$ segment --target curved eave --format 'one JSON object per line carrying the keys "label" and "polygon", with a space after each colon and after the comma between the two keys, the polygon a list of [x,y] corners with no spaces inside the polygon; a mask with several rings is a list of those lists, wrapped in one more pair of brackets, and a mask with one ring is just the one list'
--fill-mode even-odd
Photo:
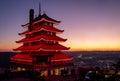
{"label": "curved eave", "polygon": [[21,43],[30,42],[41,41],[41,40],[48,41],[53,41],[60,42],[64,42],[68,39],[58,40],[51,40],[42,38],[38,40],[34,40],[24,41],[14,41],[17,43]]}
{"label": "curved eave", "polygon": [[55,27],[46,25],[42,25],[42,29],[43,28],[48,31],[57,32],[64,32],[64,30],[61,30]]}
{"label": "curved eave", "polygon": [[66,54],[62,53],[58,54],[60,53],[56,54],[55,54],[53,58],[52,56],[52,62],[65,61],[72,61],[73,60],[73,56]]}
{"label": "curved eave", "polygon": [[[63,30],[58,30],[58,31],[46,29],[47,28],[41,28],[40,32],[42,30],[53,32],[57,32],[56,33],[58,32],[61,33],[65,31]],[[35,30],[34,32],[36,32]]]}
{"label": "curved eave", "polygon": [[25,60],[21,59],[17,59],[11,58],[9,59],[13,62],[16,61],[14,62],[18,61],[27,62],[31,63],[33,61],[31,60],[27,60],[23,59]]}
{"label": "curved eave", "polygon": [[68,39],[64,39],[56,36],[57,37],[45,36],[47,37],[41,36],[37,37],[31,38],[24,38],[18,41],[15,42],[18,43],[29,42],[42,41],[40,40],[49,41],[55,41],[60,42],[58,41],[63,42],[64,42]]}
{"label": "curved eave", "polygon": [[33,22],[33,24],[40,23],[38,22],[44,21],[49,22],[55,24],[59,24],[60,22],[61,21],[56,21],[45,19],[47,18],[43,18],[39,20]]}
{"label": "curved eave", "polygon": [[[41,19],[33,22],[33,25],[40,22],[44,21],[52,23],[57,25],[58,24],[62,21],[56,21],[48,20],[44,18]],[[29,23],[28,23],[24,25],[20,25],[23,27],[29,27]]]}
{"label": "curved eave", "polygon": [[47,16],[48,15],[44,13],[42,16],[38,16],[47,20],[49,20],[55,22],[60,22],[52,18]]}
{"label": "curved eave", "polygon": [[[26,62],[30,63],[31,62],[32,64],[33,57],[32,59],[31,55],[25,54],[17,54],[13,56],[9,59],[13,62]],[[70,61],[68,63],[72,61],[73,59],[73,57],[67,54],[61,53],[60,55],[59,53],[54,55],[53,56],[51,60],[51,62],[55,62],[66,61]],[[51,55],[50,54],[50,56],[51,56]]]}
{"label": "curved eave", "polygon": [[[39,51],[56,51],[65,50],[69,50],[70,48],[71,47],[66,48],[68,47],[61,49],[58,48],[54,49],[50,49],[40,48]],[[38,51],[38,50],[37,49],[37,51]]]}
{"label": "curved eave", "polygon": [[[17,54],[13,56],[9,59],[14,62],[15,60],[15,62],[17,61],[20,62],[18,61],[23,62],[27,62],[31,63],[32,62],[32,58],[27,54]],[[26,58],[27,58],[27,59],[26,60]]]}
{"label": "curved eave", "polygon": [[[28,30],[24,32],[18,34],[20,35],[29,34],[33,34],[31,33],[42,31],[42,30],[47,31],[58,33],[60,33],[64,32],[64,30],[60,30],[56,28],[51,27],[51,29],[44,26],[39,26],[41,27],[38,27],[34,29],[32,30],[34,31],[28,31]],[[49,27],[49,26],[48,25],[48,27]],[[53,28],[53,29],[52,30],[52,28]]]}
{"label": "curved eave", "polygon": [[68,48],[59,44],[57,45],[49,45],[41,44],[41,45],[27,46],[21,46],[15,49],[12,50],[17,51],[39,51],[43,50],[44,51],[48,51],[49,49],[49,51],[62,50],[69,50],[71,48]]}
{"label": "curved eave", "polygon": [[69,61],[73,60],[73,57],[70,58],[62,59],[60,59],[52,60],[52,62],[64,61]]}
{"label": "curved eave", "polygon": [[68,48],[62,49],[46,49],[42,48],[38,49],[13,49],[13,51],[54,51],[65,50],[69,50],[70,48],[69,46]]}
{"label": "curved eave", "polygon": [[31,32],[27,30],[28,31],[21,32],[23,33],[18,33],[18,35],[30,34],[31,34]]}
{"label": "curved eave", "polygon": [[29,25],[29,23],[25,24],[20,26],[24,27],[28,27]]}

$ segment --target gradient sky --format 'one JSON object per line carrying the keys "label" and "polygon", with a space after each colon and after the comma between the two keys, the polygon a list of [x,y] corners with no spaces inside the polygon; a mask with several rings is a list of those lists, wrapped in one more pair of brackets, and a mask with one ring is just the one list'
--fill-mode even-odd
{"label": "gradient sky", "polygon": [[[65,32],[59,36],[69,39],[64,43],[61,43],[66,46],[71,47],[71,50],[120,50],[120,0],[41,0],[42,12],[45,11],[45,12],[48,16],[57,20],[60,20],[61,22],[60,24],[56,26],[57,28],[65,30]],[[15,41],[18,40],[22,39],[24,37],[19,36],[18,33],[22,32],[25,30],[21,26],[29,21],[29,9],[33,8],[35,11],[35,15],[38,15],[39,3],[40,0],[0,0],[0,51],[12,51],[13,48],[16,48],[22,44],[16,44]]]}

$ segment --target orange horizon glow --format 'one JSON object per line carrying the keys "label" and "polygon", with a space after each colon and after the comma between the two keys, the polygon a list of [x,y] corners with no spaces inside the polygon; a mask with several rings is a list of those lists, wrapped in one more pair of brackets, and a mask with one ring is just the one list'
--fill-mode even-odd
{"label": "orange horizon glow", "polygon": [[[69,45],[71,44],[61,44],[67,47],[70,47],[70,50],[64,50],[67,51],[120,51],[120,46],[110,45],[109,46],[105,45],[99,45],[101,46],[93,45],[82,45],[82,43],[80,47],[78,43],[77,45],[75,44],[71,45],[73,44]],[[17,48],[18,47],[22,45],[20,44],[13,44],[15,45],[11,45],[3,48],[0,47],[0,52],[6,52],[4,51],[8,52],[6,51],[12,51],[13,53],[13,49]],[[14,52],[15,52],[15,51],[14,50]]]}
{"label": "orange horizon glow", "polygon": [[[114,48],[108,49],[100,48],[92,49],[88,49],[80,48],[82,49],[78,48],[73,48],[69,50],[64,50],[67,51],[120,51],[120,48],[116,48],[112,49]],[[17,51],[13,51],[12,49],[0,49],[0,52],[15,52]]]}
{"label": "orange horizon glow", "polygon": [[73,48],[71,49],[69,50],[71,51],[120,51],[120,48]]}
{"label": "orange horizon glow", "polygon": [[[73,39],[69,37],[67,41],[65,42],[60,42],[60,44],[64,45],[62,46],[70,47],[70,50],[67,51],[120,51],[120,42],[118,41],[112,40],[102,39],[99,41],[97,41],[93,39],[92,38],[88,40],[84,40],[84,42],[81,38],[77,39],[79,38],[75,39]],[[15,40],[18,40],[23,39],[18,35],[19,36],[15,38],[17,39],[10,40],[4,44],[5,43],[1,43],[0,48],[1,53],[3,51],[14,51],[12,50],[22,45],[22,43],[20,43],[20,44],[15,42]],[[60,36],[60,37],[65,38],[64,36]],[[10,42],[12,43],[9,43]]]}

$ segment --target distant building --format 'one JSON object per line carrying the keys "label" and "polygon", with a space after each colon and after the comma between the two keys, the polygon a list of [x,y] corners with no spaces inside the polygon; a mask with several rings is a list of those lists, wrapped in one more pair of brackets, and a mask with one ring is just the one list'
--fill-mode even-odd
{"label": "distant building", "polygon": [[73,66],[73,57],[67,54],[65,54],[61,51],[64,50],[68,50],[69,48],[64,46],[58,43],[60,42],[64,42],[68,39],[64,39],[56,35],[63,32],[64,31],[56,28],[55,29],[55,25],[59,24],[61,22],[47,16],[45,13],[41,15],[40,13],[39,16],[35,18],[34,17],[34,11],[32,8],[29,13],[29,23],[21,26],[27,29],[27,30],[18,34],[24,36],[24,38],[18,41],[16,41],[16,43],[20,43],[23,45],[13,50],[15,51],[19,51],[19,53],[14,56],[11,57],[11,69],[14,70],[18,71],[25,70],[32,70],[41,71],[41,74],[46,76],[51,75],[60,75],[62,69],[69,68],[69,67]]}

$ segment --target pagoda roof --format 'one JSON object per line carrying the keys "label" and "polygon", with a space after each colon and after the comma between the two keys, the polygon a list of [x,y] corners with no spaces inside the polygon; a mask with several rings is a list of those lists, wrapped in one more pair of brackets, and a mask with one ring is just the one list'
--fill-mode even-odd
{"label": "pagoda roof", "polygon": [[39,35],[31,38],[24,38],[18,41],[16,41],[17,43],[24,42],[29,42],[43,40],[56,41],[66,41],[68,39],[64,39],[55,35],[51,35],[41,34],[43,35]]}
{"label": "pagoda roof", "polygon": [[[51,62],[65,61],[68,61],[73,60],[73,57],[67,54],[61,53],[57,53],[59,54],[53,54],[55,55],[51,58]],[[32,62],[33,58],[28,54],[17,54],[13,56],[9,59],[16,61],[28,62]]]}
{"label": "pagoda roof", "polygon": [[73,60],[73,57],[67,54],[61,53],[59,54],[55,54],[52,59],[52,62],[62,61]]}
{"label": "pagoda roof", "polygon": [[17,54],[15,55],[10,58],[11,60],[22,61],[28,62],[32,62],[32,57],[31,59],[30,55],[26,54]]}
{"label": "pagoda roof", "polygon": [[65,30],[61,30],[54,27],[43,24],[44,25],[42,25],[38,27],[32,29],[34,30],[31,31],[27,30],[21,33],[19,33],[19,35],[28,34],[32,34],[30,33],[41,31],[42,30],[54,32],[63,32]]}
{"label": "pagoda roof", "polygon": [[71,48],[68,48],[62,45],[58,44],[39,44],[39,45],[25,46],[24,45],[19,47],[13,50],[16,51],[32,51],[45,50],[51,50],[49,51],[56,50],[67,50]]}
{"label": "pagoda roof", "polygon": [[33,20],[36,21],[40,20],[44,18],[44,19],[54,22],[59,23],[61,22],[49,17],[44,13],[43,15],[40,15]]}
{"label": "pagoda roof", "polygon": [[[33,22],[34,24],[39,22],[44,21],[50,22],[56,24],[60,23],[61,22],[49,17],[44,13],[43,15],[40,15],[33,20]],[[26,24],[21,26],[25,27],[28,27],[29,25],[29,23]]]}

